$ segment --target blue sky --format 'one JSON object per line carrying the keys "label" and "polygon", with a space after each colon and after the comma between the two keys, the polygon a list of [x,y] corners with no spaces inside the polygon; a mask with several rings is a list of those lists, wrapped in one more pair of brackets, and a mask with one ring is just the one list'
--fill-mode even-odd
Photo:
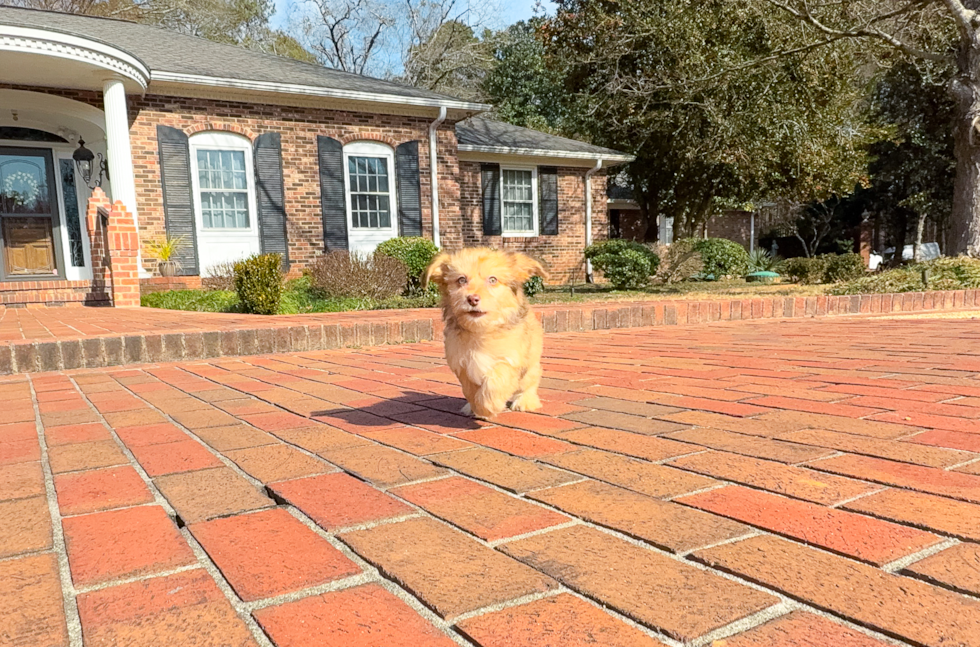
{"label": "blue sky", "polygon": [[[498,0],[500,7],[499,23],[496,27],[501,28],[519,21],[529,19],[533,14],[534,0]],[[304,0],[275,0],[276,12],[272,21],[276,27],[284,26],[289,9],[295,4],[302,2]],[[553,12],[554,5],[547,1],[543,3],[549,13]]]}

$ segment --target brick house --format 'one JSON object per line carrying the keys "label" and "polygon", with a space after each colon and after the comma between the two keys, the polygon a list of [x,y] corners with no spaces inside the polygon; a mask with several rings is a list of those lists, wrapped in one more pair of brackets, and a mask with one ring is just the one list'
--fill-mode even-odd
{"label": "brick house", "polygon": [[157,281],[159,263],[141,251],[147,241],[178,235],[185,241],[178,253],[180,282],[191,285],[219,265],[258,252],[281,252],[294,275],[324,250],[371,251],[382,241],[398,235],[424,235],[446,249],[482,244],[525,251],[545,261],[557,281],[583,278],[582,251],[588,240],[608,235],[604,170],[632,159],[623,153],[492,121],[478,115],[490,107],[403,85],[341,72],[123,21],[0,6],[0,300],[7,304],[105,301],[122,294],[118,287],[137,275],[144,284]]}

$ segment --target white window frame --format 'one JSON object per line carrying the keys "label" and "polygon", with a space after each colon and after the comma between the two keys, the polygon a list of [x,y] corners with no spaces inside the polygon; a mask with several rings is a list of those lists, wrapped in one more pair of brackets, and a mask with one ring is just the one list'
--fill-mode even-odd
{"label": "white window frame", "polygon": [[[348,237],[353,233],[385,232],[395,231],[397,236],[398,222],[398,214],[394,149],[389,146],[380,142],[364,141],[357,141],[343,146],[343,158],[345,189],[345,197],[347,217]],[[386,159],[388,172],[390,223],[389,227],[368,228],[360,227],[354,228],[352,218],[351,181],[349,169],[349,157],[377,157]]]}
{"label": "white window frame", "polygon": [[[501,229],[502,237],[507,238],[526,238],[537,237],[539,234],[539,205],[538,182],[538,171],[536,166],[501,165],[500,170],[499,195],[500,205]],[[514,171],[531,171],[532,204],[532,228],[530,231],[517,232],[509,232],[504,229],[505,216],[504,215],[504,207],[503,180],[504,172],[509,170]]]}
{"label": "white window frame", "polygon": [[[258,235],[258,215],[256,197],[253,152],[252,143],[244,136],[222,131],[206,131],[192,135],[189,139],[192,187],[197,232],[220,233]],[[249,228],[205,228],[203,224],[203,213],[198,161],[197,154],[199,150],[237,151],[244,152],[249,223]]]}

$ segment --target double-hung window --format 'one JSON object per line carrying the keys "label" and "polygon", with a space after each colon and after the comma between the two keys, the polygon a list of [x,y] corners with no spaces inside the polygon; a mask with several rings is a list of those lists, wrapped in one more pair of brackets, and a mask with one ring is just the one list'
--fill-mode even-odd
{"label": "double-hung window", "polygon": [[500,185],[501,189],[501,205],[502,231],[503,235],[517,237],[538,235],[537,174],[536,169],[502,168]]}
{"label": "double-hung window", "polygon": [[373,142],[354,142],[344,147],[351,230],[361,230],[366,234],[371,230],[391,230],[394,225],[395,198],[394,159],[391,148],[382,144]]}
{"label": "double-hung window", "polygon": [[245,152],[241,150],[204,149],[200,148],[196,150],[202,223],[203,229],[250,229],[249,196],[248,177]]}

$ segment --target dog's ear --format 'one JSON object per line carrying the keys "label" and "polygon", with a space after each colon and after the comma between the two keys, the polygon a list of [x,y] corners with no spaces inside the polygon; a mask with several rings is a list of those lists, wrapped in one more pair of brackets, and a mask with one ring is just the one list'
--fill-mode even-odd
{"label": "dog's ear", "polygon": [[428,287],[429,283],[434,283],[440,286],[444,284],[446,273],[449,269],[450,254],[443,252],[437,255],[431,262],[424,275],[422,283],[423,288]]}
{"label": "dog's ear", "polygon": [[538,276],[546,280],[548,277],[548,273],[539,261],[520,253],[513,252],[509,254],[510,258],[510,263],[517,281],[523,283],[533,276]]}

